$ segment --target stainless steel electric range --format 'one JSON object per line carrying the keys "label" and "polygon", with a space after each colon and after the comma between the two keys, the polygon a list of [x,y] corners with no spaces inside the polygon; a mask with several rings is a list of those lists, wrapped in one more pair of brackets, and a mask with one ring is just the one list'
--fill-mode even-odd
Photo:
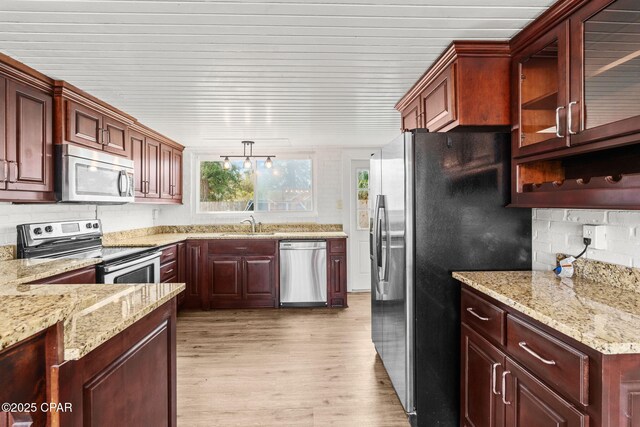
{"label": "stainless steel electric range", "polygon": [[97,281],[101,283],[114,284],[143,283],[158,283],[160,276],[160,258],[161,252],[155,248],[143,247],[114,247],[106,248],[102,246],[102,238],[103,234],[100,220],[75,220],[69,221],[52,222],[17,225],[17,258],[99,258],[103,261],[97,265]]}

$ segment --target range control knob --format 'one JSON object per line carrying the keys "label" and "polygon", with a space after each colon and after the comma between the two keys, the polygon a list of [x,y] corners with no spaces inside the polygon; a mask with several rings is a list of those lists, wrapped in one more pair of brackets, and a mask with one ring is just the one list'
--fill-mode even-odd
{"label": "range control knob", "polygon": [[96,229],[100,226],[99,225],[98,223],[94,223],[93,226],[94,229]]}
{"label": "range control knob", "polygon": [[33,230],[34,234],[38,235],[42,234],[42,229],[38,227],[39,228],[36,228]]}
{"label": "range control knob", "polygon": [[44,232],[51,233],[53,231],[53,227],[51,225],[47,225],[49,226],[46,226],[44,230],[46,231]]}
{"label": "range control knob", "polygon": [[91,223],[86,223],[86,228],[88,229],[92,228],[92,227]]}

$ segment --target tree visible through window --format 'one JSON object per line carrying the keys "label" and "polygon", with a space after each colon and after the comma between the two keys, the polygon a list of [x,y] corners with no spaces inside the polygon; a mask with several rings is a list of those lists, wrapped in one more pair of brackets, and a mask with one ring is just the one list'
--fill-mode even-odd
{"label": "tree visible through window", "polygon": [[232,161],[230,169],[223,169],[223,161],[201,161],[200,166],[200,195],[199,212],[227,212],[248,211],[271,212],[301,212],[313,210],[313,172],[311,159],[274,160],[272,168],[267,168],[264,160],[257,160],[251,169],[244,169],[242,160]]}

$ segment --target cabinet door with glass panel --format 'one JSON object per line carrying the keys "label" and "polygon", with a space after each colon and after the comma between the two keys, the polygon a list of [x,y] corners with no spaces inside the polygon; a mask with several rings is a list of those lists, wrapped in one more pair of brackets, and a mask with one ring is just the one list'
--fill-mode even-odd
{"label": "cabinet door with glass panel", "polygon": [[568,22],[564,22],[538,39],[514,57],[513,63],[515,84],[517,85],[517,115],[514,131],[513,155],[518,157],[560,149],[568,145],[566,122],[566,107],[569,94],[569,85]]}
{"label": "cabinet door with glass panel", "polygon": [[569,115],[569,126],[567,130],[571,135],[571,145],[577,145],[605,140],[640,132],[640,0],[593,0],[571,16],[571,91],[570,102],[567,107]]}

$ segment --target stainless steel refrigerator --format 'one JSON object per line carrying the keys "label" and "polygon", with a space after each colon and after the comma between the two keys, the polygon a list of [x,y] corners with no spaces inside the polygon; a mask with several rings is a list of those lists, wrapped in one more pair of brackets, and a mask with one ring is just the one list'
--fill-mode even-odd
{"label": "stainless steel refrigerator", "polygon": [[405,133],[372,155],[370,165],[370,254],[372,269],[371,303],[372,321],[372,339],[413,426],[459,426],[460,354],[460,320],[459,307],[460,285],[450,276],[453,270],[525,270],[531,268],[531,210],[507,208],[510,192],[510,135],[504,132],[429,133],[424,129]]}

